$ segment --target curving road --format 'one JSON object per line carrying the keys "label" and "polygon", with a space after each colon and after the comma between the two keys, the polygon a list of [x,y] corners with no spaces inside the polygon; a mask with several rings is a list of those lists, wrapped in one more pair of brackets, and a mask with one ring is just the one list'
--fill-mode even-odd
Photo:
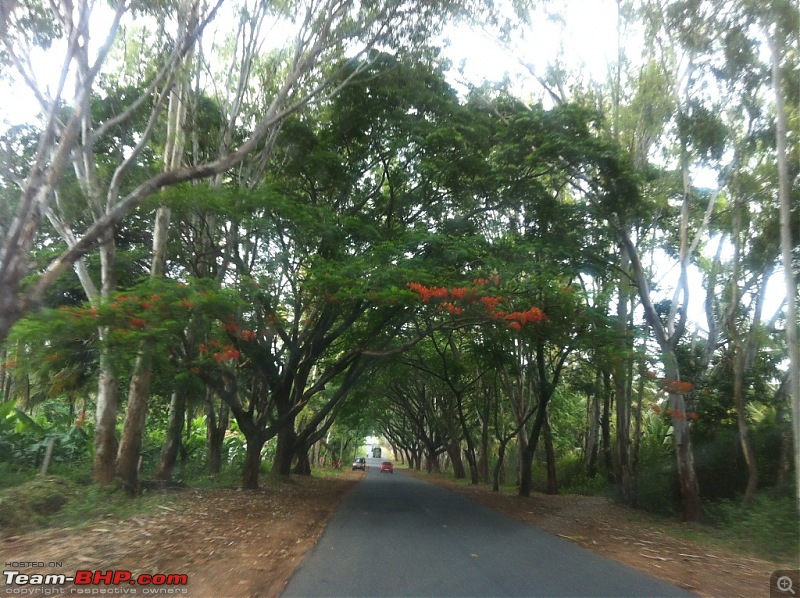
{"label": "curving road", "polygon": [[558,537],[485,508],[459,495],[419,480],[398,470],[393,474],[379,472],[380,459],[368,458],[368,475],[345,500],[314,549],[308,553],[283,592],[282,597],[375,596],[689,596],[693,594],[623,565],[604,558]]}

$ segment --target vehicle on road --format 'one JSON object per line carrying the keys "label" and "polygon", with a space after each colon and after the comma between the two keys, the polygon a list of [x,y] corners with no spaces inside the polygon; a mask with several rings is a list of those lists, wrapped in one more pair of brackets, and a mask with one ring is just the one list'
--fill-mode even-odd
{"label": "vehicle on road", "polygon": [[393,473],[393,465],[392,463],[388,461],[383,461],[380,468],[381,473],[386,472]]}
{"label": "vehicle on road", "polygon": [[367,470],[366,469],[366,458],[360,457],[358,457],[354,459],[352,466],[352,470],[356,470],[359,469],[363,471]]}

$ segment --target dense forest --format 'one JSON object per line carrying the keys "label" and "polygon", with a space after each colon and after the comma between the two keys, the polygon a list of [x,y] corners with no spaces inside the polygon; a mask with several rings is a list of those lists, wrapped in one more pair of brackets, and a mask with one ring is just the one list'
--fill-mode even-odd
{"label": "dense forest", "polygon": [[[235,472],[243,489],[258,488],[260,474],[309,476],[315,468],[364,454],[365,437],[380,436],[409,467],[530,492],[611,493],[625,504],[696,521],[721,500],[797,522],[800,408],[797,299],[800,268],[800,85],[796,4],[787,0],[619,0],[607,6],[615,15],[615,57],[601,81],[563,60],[526,64],[526,94],[510,80],[465,83],[445,56],[438,33],[456,25],[492,38],[501,48],[522,48],[543,22],[564,22],[558,7],[545,2],[512,3],[322,0],[279,3],[121,0],[104,4],[18,0],[0,11],[0,77],[35,97],[39,117],[21,123],[7,115],[0,136],[0,467],[9,484],[45,467],[81,472],[95,484],[118,484],[134,495],[145,483],[192,483],[192,479]],[[40,70],[47,61],[53,69],[52,82]]]}

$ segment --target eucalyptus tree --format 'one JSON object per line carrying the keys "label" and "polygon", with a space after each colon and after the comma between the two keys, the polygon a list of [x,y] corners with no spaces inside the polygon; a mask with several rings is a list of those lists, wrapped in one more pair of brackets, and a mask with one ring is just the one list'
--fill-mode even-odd
{"label": "eucalyptus tree", "polygon": [[796,60],[794,69],[784,67],[781,62],[790,60],[791,53],[785,48],[789,40],[795,37],[798,18],[798,8],[790,3],[775,2],[775,16],[769,15],[765,21],[775,20],[773,26],[770,22],[767,36],[770,41],[772,82],[775,98],[776,122],[776,158],[778,174],[778,191],[780,210],[781,236],[781,253],[787,299],[786,322],[786,333],[790,367],[790,396],[794,424],[795,470],[797,506],[800,511],[800,435],[797,431],[800,420],[800,335],[797,314],[797,281],[793,256],[798,243],[793,241],[792,224],[792,190],[789,159],[787,155],[788,125],[787,108],[784,99],[784,71],[797,73]]}
{"label": "eucalyptus tree", "polygon": [[[764,143],[753,153],[755,138],[764,139],[757,123],[764,111],[766,71],[755,50],[760,35],[751,9],[744,3],[649,2],[642,5],[641,15],[652,44],[650,56],[655,60],[672,107],[672,116],[661,121],[669,127],[652,139],[673,157],[678,179],[673,192],[678,199],[671,209],[679,209],[674,227],[677,234],[668,243],[680,275],[664,318],[657,317],[657,305],[647,297],[650,291],[630,236],[620,230],[621,242],[631,256],[636,282],[648,322],[660,347],[666,372],[670,405],[672,409],[684,514],[688,518],[697,517],[701,511],[696,479],[693,469],[685,400],[675,391],[683,366],[676,368],[677,352],[686,328],[689,302],[686,272],[690,261],[699,259],[710,225],[720,227],[713,219],[721,217],[716,208],[727,205],[720,201],[728,191],[733,196],[732,215],[736,236],[742,229],[742,187],[733,184],[733,178],[743,176],[763,159],[763,151],[770,151]],[[712,353],[719,348],[720,329],[724,327],[739,348],[734,352],[740,368],[758,349],[737,332],[741,317],[738,285],[732,281],[729,311],[708,309],[708,336],[704,361],[707,365]],[[699,167],[715,169],[718,174],[717,190],[704,193],[694,189],[691,171]],[[742,449],[755,482],[754,452],[748,446],[746,414],[740,407],[739,427]],[[734,238],[734,273],[738,279],[747,246]],[[714,295],[718,272],[713,268],[708,273],[706,294]],[[759,329],[759,306],[757,300],[750,305],[750,321]],[[754,210],[764,216],[770,209],[766,204]],[[748,503],[754,490],[752,482],[747,492]],[[743,394],[735,390],[740,406]],[[706,304],[713,305],[713,297],[708,297]],[[749,144],[751,149],[745,152],[743,143]],[[749,250],[756,251],[755,243]]]}

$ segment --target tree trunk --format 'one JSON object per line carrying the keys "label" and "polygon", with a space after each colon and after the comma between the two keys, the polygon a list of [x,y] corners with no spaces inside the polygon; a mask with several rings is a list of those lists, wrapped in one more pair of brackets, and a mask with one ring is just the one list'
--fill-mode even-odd
{"label": "tree trunk", "polygon": [[504,464],[507,442],[501,441],[498,447],[498,460],[493,470],[492,483],[492,491],[499,492],[501,481],[501,476]]}
{"label": "tree trunk", "polygon": [[490,465],[489,461],[490,451],[489,447],[490,443],[489,418],[487,413],[486,416],[482,420],[481,435],[481,446],[480,457],[478,462],[480,479],[482,483],[487,484],[490,482]]}
{"label": "tree trunk", "polygon": [[759,476],[754,449],[749,437],[749,427],[747,421],[746,402],[744,394],[745,355],[741,348],[734,346],[733,366],[734,372],[733,386],[734,402],[736,410],[739,442],[748,472],[748,479],[742,505],[747,509],[752,508],[759,480]]}
{"label": "tree trunk", "polygon": [[599,444],[598,441],[598,435],[600,426],[599,407],[599,393],[595,390],[587,395],[587,433],[586,438],[585,461],[586,472],[589,477],[594,477],[597,472],[597,461]]}
{"label": "tree trunk", "polygon": [[[295,454],[296,434],[294,431],[294,422],[292,421],[289,428],[287,427],[283,429],[278,433],[276,450],[273,461],[272,474],[274,475],[288,478],[291,474],[292,465]],[[338,460],[335,454],[333,457],[335,463]]]}
{"label": "tree trunk", "polygon": [[517,453],[518,451],[516,462],[516,485],[521,488],[523,481],[524,460],[523,456],[527,449],[528,443],[528,436],[527,425],[522,425],[517,438]]}
{"label": "tree trunk", "polygon": [[602,383],[603,409],[601,421],[602,439],[602,448],[603,460],[606,476],[610,482],[614,482],[613,452],[611,444],[611,413],[613,398],[610,373],[603,370],[602,375]]}
{"label": "tree trunk", "polygon": [[309,447],[300,446],[296,449],[295,456],[297,461],[295,466],[292,470],[292,473],[305,476],[311,476],[311,461],[309,455]]}
{"label": "tree trunk", "polygon": [[[747,419],[744,382],[748,358],[746,349],[740,332],[738,319],[741,302],[740,282],[741,274],[741,246],[742,224],[744,207],[741,193],[735,192],[732,214],[732,234],[733,252],[730,282],[730,299],[725,321],[730,340],[731,362],[733,373],[733,398],[736,411],[739,442],[748,472],[748,479],[742,505],[748,509],[752,507],[758,484],[758,471],[754,451],[750,440]],[[760,314],[758,309],[753,318],[753,325],[748,345],[752,345],[752,336],[760,322]]]}
{"label": "tree trunk", "polygon": [[247,442],[245,460],[243,469],[242,488],[245,490],[253,490],[258,489],[259,485],[258,481],[259,479],[261,460],[261,452],[263,445],[263,441],[262,443],[255,434],[253,438],[247,438]]}
{"label": "tree trunk", "polygon": [[[138,485],[138,468],[132,466],[134,456],[137,462],[141,449],[152,374],[152,356],[156,342],[149,340],[141,343],[129,389],[127,411],[117,461],[117,474],[129,489],[135,489]],[[186,111],[185,98],[188,84],[181,80],[170,92],[169,100],[167,130],[163,157],[164,171],[174,171],[182,165],[185,136],[184,128]],[[165,275],[167,260],[167,245],[171,215],[171,211],[166,205],[160,205],[157,210],[154,224],[150,275],[151,279],[160,279]],[[179,37],[183,36],[188,19],[188,2],[180,7],[186,18],[179,21]]]}
{"label": "tree trunk", "polygon": [[794,459],[797,507],[800,512],[800,431],[800,353],[800,345],[796,305],[797,285],[794,274],[793,259],[792,219],[791,188],[787,150],[788,127],[783,94],[781,60],[785,43],[782,37],[781,28],[776,25],[774,34],[767,33],[766,37],[769,41],[772,61],[772,81],[775,98],[776,120],[776,154],[779,184],[778,191],[780,206],[780,225],[781,251],[784,274],[784,283],[786,294],[786,333],[789,362],[789,394],[791,405],[794,436]]}
{"label": "tree trunk", "polygon": [[470,483],[476,486],[479,482],[479,472],[475,448],[470,428],[463,410],[462,395],[456,397],[458,416],[466,445],[466,450],[465,452],[470,472]]}
{"label": "tree trunk", "polygon": [[208,463],[208,471],[209,475],[215,476],[219,474],[221,470],[222,460],[222,453],[225,435],[227,431],[229,423],[229,407],[225,401],[220,400],[220,408],[218,414],[215,407],[213,391],[210,388],[206,390],[206,432]]}
{"label": "tree trunk", "polygon": [[[685,323],[685,312],[676,326],[672,319],[668,330],[663,325],[650,297],[649,286],[638,254],[626,230],[618,226],[621,241],[628,254],[646,319],[655,336],[661,350],[669,392],[669,403],[672,411],[673,439],[675,444],[684,520],[697,520],[702,517],[703,511],[693,457],[693,452],[683,396],[671,387],[671,383],[680,381],[680,376],[675,348],[682,335]],[[688,280],[683,267],[681,278],[683,286],[688,285]],[[684,309],[688,300],[688,288],[684,288]]]}
{"label": "tree trunk", "polygon": [[[95,416],[93,478],[96,483],[103,484],[110,484],[114,479],[118,447],[116,433],[119,399],[119,383],[114,373],[107,350],[101,348],[97,398]],[[108,331],[102,328],[100,333],[101,343]]]}
{"label": "tree trunk", "polygon": [[[683,520],[688,521],[696,521],[702,517],[703,511],[693,457],[693,451],[686,412],[685,402],[682,394],[669,390],[669,404],[672,414],[673,438],[675,446],[681,497],[683,509]],[[680,381],[679,371],[677,365],[677,358],[674,352],[667,351],[665,357],[665,371],[668,383]],[[669,384],[670,389],[674,388]]]}
{"label": "tree trunk", "polygon": [[454,477],[457,479],[465,479],[467,475],[463,462],[460,445],[456,443],[448,443],[447,448],[447,453],[451,461],[454,473]]}
{"label": "tree trunk", "polygon": [[118,451],[116,467],[116,475],[129,493],[136,493],[138,489],[138,467],[144,433],[144,427],[147,409],[147,402],[152,374],[152,341],[144,342],[136,361],[129,388],[127,409],[123,428],[123,432]]}
{"label": "tree trunk", "polygon": [[631,468],[632,486],[632,495],[631,506],[635,508],[638,503],[638,481],[641,443],[642,430],[641,432],[642,420],[642,402],[644,398],[645,383],[644,366],[642,362],[639,369],[639,378],[637,388],[634,431],[634,438]]}
{"label": "tree trunk", "polygon": [[540,434],[547,418],[547,408],[550,398],[549,393],[540,395],[540,400],[535,417],[529,438],[527,440],[525,449],[521,454],[521,461],[522,463],[519,496],[530,497],[532,489],[532,470],[533,462]]}
{"label": "tree trunk", "polygon": [[154,475],[154,479],[167,482],[172,482],[172,475],[182,443],[181,438],[185,420],[186,408],[186,392],[182,389],[177,389],[172,393],[165,440],[161,450],[159,461]]}
{"label": "tree trunk", "polygon": [[543,431],[544,439],[547,476],[546,494],[551,495],[556,495],[559,493],[556,468],[556,460],[549,415],[545,420]]}
{"label": "tree trunk", "polygon": [[[632,499],[631,479],[630,470],[630,409],[631,401],[629,381],[631,357],[624,357],[619,361],[614,369],[614,382],[616,393],[616,445],[617,450],[616,461],[616,480],[618,485],[621,502],[630,506]],[[632,352],[632,336],[628,336],[628,324],[629,284],[627,278],[629,267],[629,258],[627,252],[623,251],[621,258],[620,268],[624,276],[620,279],[616,327],[618,335],[624,340],[624,347],[626,351]]]}
{"label": "tree trunk", "polygon": [[[119,405],[119,382],[115,374],[107,349],[104,345],[109,332],[108,328],[99,328],[98,333],[101,345],[99,360],[98,392],[95,413],[95,424],[93,478],[96,483],[109,484],[114,480],[118,446],[116,433]],[[101,300],[108,301],[116,288],[116,248],[113,228],[101,238],[99,248],[101,268]]]}

